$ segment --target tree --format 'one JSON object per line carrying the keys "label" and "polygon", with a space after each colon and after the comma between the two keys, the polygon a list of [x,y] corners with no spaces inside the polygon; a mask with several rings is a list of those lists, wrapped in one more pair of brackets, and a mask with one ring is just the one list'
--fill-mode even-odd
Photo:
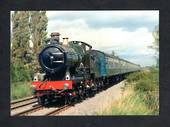
{"label": "tree", "polygon": [[48,19],[46,15],[46,12],[44,11],[30,11],[30,17],[31,15],[30,21],[30,25],[32,40],[34,46],[33,47],[33,54],[34,54],[33,59],[33,63],[35,66],[34,65],[35,72],[38,68],[38,54],[40,51],[42,47],[45,43],[45,41],[47,38],[47,33],[46,31],[47,27]]}
{"label": "tree", "polygon": [[[31,76],[31,73],[33,73],[33,70],[38,67],[38,62],[37,55],[45,41],[47,34],[46,30],[47,28],[47,24],[48,20],[45,11],[14,11],[12,14],[12,23],[11,42],[11,62],[12,64],[11,69],[11,73],[13,81],[20,81],[25,79],[20,77],[28,77],[26,80],[30,79]],[[33,45],[30,49],[30,38],[34,44],[34,47]],[[30,77],[28,76],[23,76],[24,74],[27,75],[26,74],[30,75]],[[19,76],[20,78],[20,79],[18,78]]]}
{"label": "tree", "polygon": [[29,40],[30,36],[29,27],[29,13],[26,11],[14,11],[14,13],[12,13],[12,25],[11,42],[11,68],[11,81],[14,82],[30,80],[31,78],[30,74],[30,70],[26,67],[28,63],[28,57],[27,55],[29,51]]}
{"label": "tree", "polygon": [[158,24],[155,28],[155,29],[152,34],[154,38],[154,43],[153,41],[154,46],[154,50],[155,48],[156,52],[159,52],[159,27]]}
{"label": "tree", "polygon": [[30,34],[29,31],[29,13],[26,11],[15,11],[12,15],[12,35],[13,33],[11,42],[12,44],[12,63],[19,64],[25,64],[27,63],[27,59],[26,56],[28,52],[28,46]]}
{"label": "tree", "polygon": [[111,55],[114,56],[115,56],[115,51],[112,51]]}
{"label": "tree", "polygon": [[159,67],[159,26],[158,24],[155,28],[155,29],[152,34],[154,38],[153,47],[152,47],[155,51],[156,57],[155,55],[156,59],[156,63],[157,62],[156,66]]}

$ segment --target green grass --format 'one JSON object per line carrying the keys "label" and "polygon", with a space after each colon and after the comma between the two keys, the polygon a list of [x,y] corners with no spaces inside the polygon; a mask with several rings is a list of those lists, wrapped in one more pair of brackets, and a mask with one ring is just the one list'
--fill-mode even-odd
{"label": "green grass", "polygon": [[140,95],[136,94],[133,92],[129,92],[129,91],[128,89],[128,94],[125,95],[127,96],[124,96],[116,101],[112,103],[112,105],[103,111],[102,111],[97,115],[148,115],[152,114],[152,111],[148,109],[148,108],[145,104],[145,102],[141,99]]}
{"label": "green grass", "polygon": [[[153,69],[148,72],[148,71],[139,72],[131,74],[128,76],[127,77],[127,81],[129,84],[133,84],[136,91],[144,92],[155,91],[159,90],[159,75],[158,70],[157,70],[153,68]],[[135,84],[132,83],[136,82],[135,83]]]}
{"label": "green grass", "polygon": [[[153,68],[149,71],[147,71],[135,73],[131,75],[130,74],[127,78],[128,84],[132,84],[132,82],[136,82],[134,84],[134,90],[135,92],[140,94],[144,96],[141,96],[141,98],[145,103],[150,111],[151,109],[152,111],[152,113],[155,114],[159,114],[159,71],[157,69]],[[131,80],[133,75],[134,80],[135,81]]]}
{"label": "green grass", "polygon": [[33,72],[33,70],[31,68],[27,67],[22,64],[11,64],[10,69],[11,78],[10,76],[11,80],[11,81],[16,83],[17,82],[26,82],[27,80],[27,82],[32,80]]}
{"label": "green grass", "polygon": [[13,100],[23,98],[29,96],[33,95],[32,94],[32,91],[30,85],[32,84],[29,82],[15,82],[17,83],[12,83],[11,86],[11,100]]}
{"label": "green grass", "polygon": [[98,112],[97,115],[159,115],[159,72],[157,69],[153,68],[149,71],[143,71],[134,73],[127,76],[127,80],[125,87],[121,90],[123,90],[123,94],[121,98],[117,100],[112,102],[107,108],[102,111]]}
{"label": "green grass", "polygon": [[11,67],[10,71],[11,77],[10,76],[11,82],[11,100],[13,100],[23,98],[31,95],[32,93],[32,91],[30,87],[33,74],[33,70],[30,68],[26,66],[22,63],[18,64],[14,63],[16,64],[11,64],[10,69]]}

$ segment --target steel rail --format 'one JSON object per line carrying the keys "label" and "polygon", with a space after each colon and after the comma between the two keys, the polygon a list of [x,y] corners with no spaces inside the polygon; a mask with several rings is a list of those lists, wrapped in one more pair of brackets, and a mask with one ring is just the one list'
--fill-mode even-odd
{"label": "steel rail", "polygon": [[[28,105],[33,104],[37,102],[37,100],[34,100],[34,101],[22,104],[16,106],[12,106],[15,104],[11,105],[11,110],[17,109]],[[21,101],[20,103],[22,103]],[[18,104],[19,104],[19,103],[18,102]]]}
{"label": "steel rail", "polygon": [[10,104],[12,105],[18,103],[30,100],[36,98],[33,96],[29,97],[28,97],[16,100],[12,101],[11,102]]}
{"label": "steel rail", "polygon": [[68,104],[70,105],[65,105],[59,108],[45,114],[44,116],[52,116],[60,113],[60,112],[64,111],[73,106],[73,104]]}
{"label": "steel rail", "polygon": [[39,110],[45,108],[43,106],[39,105],[37,106],[36,106],[30,109],[17,113],[11,116],[24,116],[31,113]]}

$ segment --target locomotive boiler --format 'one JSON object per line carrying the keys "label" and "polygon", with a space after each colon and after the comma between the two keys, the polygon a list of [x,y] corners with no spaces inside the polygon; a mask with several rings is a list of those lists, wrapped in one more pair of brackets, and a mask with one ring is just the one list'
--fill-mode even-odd
{"label": "locomotive boiler", "polygon": [[46,42],[46,44],[40,52],[39,55],[39,63],[43,72],[37,74],[34,78],[32,85],[33,87],[34,94],[38,99],[39,104],[45,104],[45,102],[50,102],[50,101],[59,97],[65,99],[65,103],[69,103],[73,101],[73,100],[82,99],[86,96],[89,96],[89,94],[94,93],[109,84],[122,79],[125,75],[131,72],[139,71],[141,69],[139,65],[130,62],[119,58],[114,56],[112,56],[100,51],[92,49],[92,46],[84,42],[80,41],[68,41],[68,38],[63,38],[63,42],[60,42],[59,38],[60,34],[56,32],[51,33],[51,37]]}

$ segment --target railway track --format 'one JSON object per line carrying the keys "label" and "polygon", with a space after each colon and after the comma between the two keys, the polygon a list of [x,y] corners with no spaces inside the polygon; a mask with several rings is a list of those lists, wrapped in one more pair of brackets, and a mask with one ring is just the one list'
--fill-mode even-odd
{"label": "railway track", "polygon": [[11,112],[11,116],[19,116],[26,115],[30,113],[41,109],[43,107],[37,104],[37,99],[35,97],[31,96],[32,97],[28,97],[21,99],[16,100],[11,102],[11,107],[10,105]]}
{"label": "railway track", "polygon": [[40,105],[37,105],[27,110],[22,111],[14,114],[11,116],[26,116],[33,112],[35,112],[44,108],[44,107]]}
{"label": "railway track", "polygon": [[73,106],[73,104],[68,104],[70,105],[65,105],[59,108],[53,110],[43,115],[46,116],[54,116],[62,112],[63,111],[64,111]]}
{"label": "railway track", "polygon": [[34,97],[29,97],[25,98],[17,100],[11,102],[11,110],[13,110],[24,107],[25,106],[36,103],[37,101],[38,100]]}
{"label": "railway track", "polygon": [[28,97],[16,100],[12,101],[11,104],[14,104],[22,102],[36,98],[33,96],[29,96],[31,97]]}
{"label": "railway track", "polygon": [[[12,116],[29,116],[30,115],[31,117],[31,113],[34,113],[39,111],[40,113],[42,109],[43,110],[45,107],[38,105],[36,106],[31,108],[27,110],[13,114]],[[50,111],[47,111],[47,113],[41,115],[46,116],[54,116],[62,112],[63,111],[64,111],[73,106],[73,104],[69,104],[71,105],[65,105],[56,109],[57,108],[53,109],[46,109]]]}
{"label": "railway track", "polygon": [[[25,116],[32,115],[30,114],[41,110],[45,108],[45,107],[42,106],[37,104],[37,99],[34,97],[29,97],[25,98],[17,100],[11,102],[11,116]],[[49,111],[45,114],[43,115],[46,116],[50,116],[58,114],[61,112],[66,110],[72,106],[74,104],[69,104],[71,105],[65,105],[56,109],[57,108],[50,110],[52,109],[48,109]]]}
{"label": "railway track", "polygon": [[69,104],[70,105],[66,105],[59,107],[58,106],[56,107],[46,105],[48,106],[42,106],[37,104],[37,99],[34,97],[28,97],[26,98],[14,101],[11,102],[11,116],[54,116],[61,113],[62,112],[66,110],[75,105],[75,103]]}

